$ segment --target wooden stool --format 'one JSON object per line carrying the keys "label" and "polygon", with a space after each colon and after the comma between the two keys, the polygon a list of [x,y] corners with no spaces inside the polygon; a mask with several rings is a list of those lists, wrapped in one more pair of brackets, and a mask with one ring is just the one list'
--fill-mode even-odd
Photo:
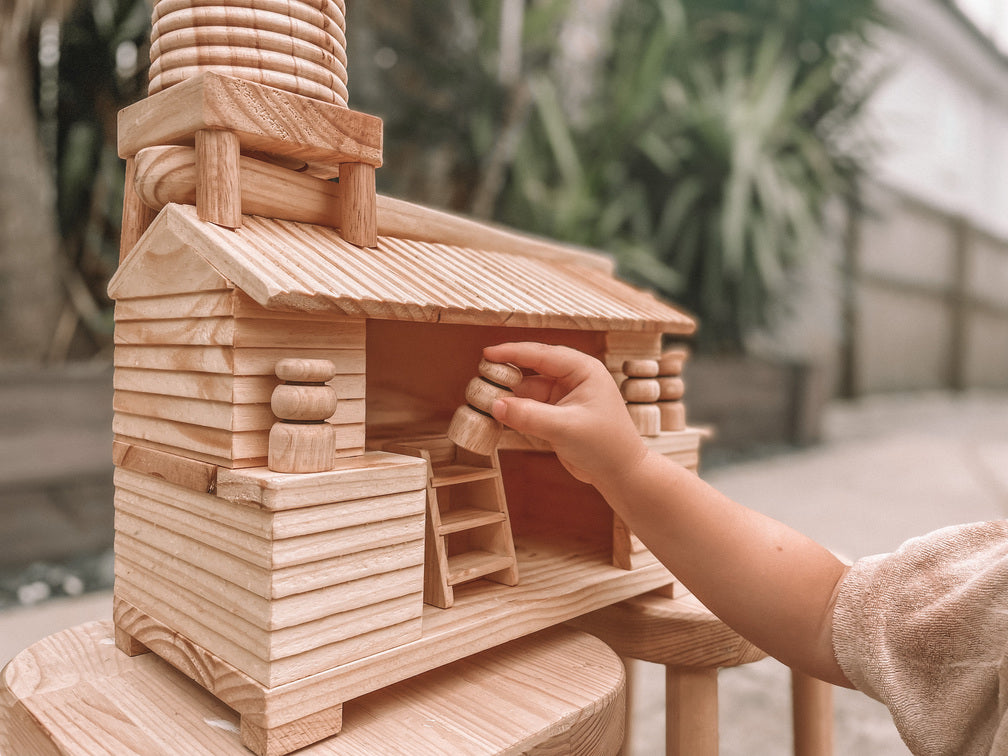
{"label": "wooden stool", "polygon": [[[557,753],[610,755],[618,751],[624,734],[625,674],[619,657],[595,637],[558,626],[469,657],[351,701],[346,705],[342,732],[305,749],[313,755],[404,753],[420,755],[524,753],[545,755]],[[116,650],[111,622],[93,622],[54,634],[21,652],[0,672],[0,754],[66,755],[180,753],[207,756],[248,753],[240,743],[237,714],[152,653],[130,658]]]}
{"label": "wooden stool", "polygon": [[[719,668],[741,665],[765,658],[766,654],[738,635],[716,617],[691,595],[673,599],[660,592],[652,592],[588,614],[566,623],[571,626],[595,634],[622,656],[664,665],[666,669],[666,753],[670,756],[716,756],[718,749],[717,673]],[[830,756],[832,752],[832,690],[831,685],[792,671],[792,700],[794,720],[794,753],[798,756]]]}

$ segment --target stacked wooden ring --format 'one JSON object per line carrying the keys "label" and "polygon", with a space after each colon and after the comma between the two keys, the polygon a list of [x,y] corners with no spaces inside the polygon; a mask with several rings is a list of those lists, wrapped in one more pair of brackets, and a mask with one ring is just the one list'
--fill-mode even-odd
{"label": "stacked wooden ring", "polygon": [[660,388],[658,406],[661,416],[661,431],[680,431],[686,429],[686,417],[685,404],[681,401],[685,390],[684,382],[681,377],[684,363],[688,355],[687,349],[677,348],[665,352],[659,361],[658,381]]}
{"label": "stacked wooden ring", "polygon": [[283,359],[276,363],[276,374],[283,382],[274,389],[271,399],[271,409],[280,421],[273,424],[269,436],[268,467],[274,472],[295,473],[321,472],[332,469],[336,453],[336,428],[327,421],[336,411],[337,398],[335,390],[326,383],[334,378],[336,371],[332,361],[313,359]]}
{"label": "stacked wooden ring", "polygon": [[627,376],[620,386],[621,394],[626,402],[627,409],[635,425],[642,436],[657,436],[661,431],[661,416],[657,404],[660,394],[660,385],[658,380],[659,366],[656,360],[637,359],[624,361],[621,371]]}
{"label": "stacked wooden ring", "polygon": [[492,417],[491,410],[494,401],[513,394],[513,390],[523,379],[521,369],[509,364],[491,362],[484,359],[479,363],[479,377],[473,378],[466,388],[465,397],[467,404],[461,406],[455,411],[447,432],[448,438],[459,446],[481,455],[490,455],[496,447],[503,429],[501,423]]}
{"label": "stacked wooden ring", "polygon": [[206,71],[212,71],[346,107],[348,103],[345,8],[345,0],[157,0],[153,9],[148,94],[152,95]]}

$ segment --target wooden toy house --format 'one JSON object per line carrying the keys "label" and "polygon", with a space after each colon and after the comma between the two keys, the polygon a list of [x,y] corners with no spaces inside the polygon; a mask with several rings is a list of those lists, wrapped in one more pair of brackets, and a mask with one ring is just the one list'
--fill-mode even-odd
{"label": "wooden toy house", "polygon": [[[574,480],[540,441],[505,430],[487,454],[465,450],[445,437],[453,413],[464,401],[485,345],[512,339],[571,345],[607,363],[649,445],[695,468],[701,433],[684,427],[680,352],[662,361],[662,336],[690,334],[695,324],[681,312],[615,279],[607,258],[374,195],[374,168],[381,163],[381,122],[345,107],[213,72],[203,72],[135,104],[120,114],[120,151],[128,162],[122,262],[108,289],[116,303],[115,357],[116,577],[114,612],[118,646],[129,653],[155,651],[241,713],[242,742],[258,753],[284,753],[340,731],[341,703],[410,676],[671,582],[671,576],[618,521],[595,490]],[[275,465],[270,430],[281,420],[294,439],[325,424],[325,464],[300,473],[297,449]],[[278,413],[276,396],[282,380],[300,397],[325,395],[323,416]]]}

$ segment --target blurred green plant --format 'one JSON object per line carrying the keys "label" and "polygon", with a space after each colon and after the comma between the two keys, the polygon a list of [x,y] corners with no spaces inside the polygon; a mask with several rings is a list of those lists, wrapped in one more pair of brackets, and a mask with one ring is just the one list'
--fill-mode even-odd
{"label": "blurred green plant", "polygon": [[829,3],[735,2],[731,0],[624,2],[613,32],[612,51],[586,124],[574,127],[564,118],[559,95],[563,84],[544,72],[531,72],[536,117],[531,121],[499,205],[502,217],[542,233],[613,251],[624,276],[652,287],[696,313],[701,320],[700,345],[719,350],[742,350],[748,333],[769,323],[786,297],[791,270],[823,246],[828,203],[837,198],[854,198],[870,142],[859,130],[860,114],[874,83],[860,75],[857,59],[865,50],[867,30],[881,19],[872,2]]}

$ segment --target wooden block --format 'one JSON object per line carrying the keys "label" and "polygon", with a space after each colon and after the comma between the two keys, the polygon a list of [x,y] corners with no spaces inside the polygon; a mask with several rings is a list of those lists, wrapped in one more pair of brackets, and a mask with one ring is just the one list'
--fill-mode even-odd
{"label": "wooden block", "polygon": [[339,181],[340,215],[338,226],[344,239],[353,244],[363,247],[377,247],[377,222],[375,172],[375,166],[364,163],[342,163],[340,167]]}
{"label": "wooden block", "polygon": [[116,626],[114,638],[116,647],[125,654],[130,657],[141,655],[149,652],[149,649],[126,632]]}
{"label": "wooden block", "polygon": [[481,359],[478,368],[479,375],[498,386],[513,389],[519,385],[523,379],[522,371],[516,366],[506,363],[495,363],[485,359]]}
{"label": "wooden block", "polygon": [[311,424],[278,422],[272,426],[269,436],[269,469],[276,472],[297,473],[321,472],[331,469],[336,458],[337,440],[335,427],[325,422]]}
{"label": "wooden block", "polygon": [[256,84],[207,72],[120,110],[118,123],[119,153],[121,157],[131,157],[145,147],[175,144],[191,144],[195,133],[202,129],[228,129],[238,134],[243,148],[295,158],[319,166],[319,174],[329,178],[338,174],[340,164],[354,161],[381,166],[382,128],[380,119],[341,107]]}
{"label": "wooden block", "polygon": [[660,385],[657,379],[651,378],[642,378],[630,377],[623,381],[621,385],[621,392],[625,401],[633,403],[652,403],[658,400],[660,393]]}
{"label": "wooden block", "polygon": [[657,405],[659,409],[661,418],[661,429],[663,432],[682,431],[686,429],[686,411],[685,404],[680,401],[659,401]]}
{"label": "wooden block", "polygon": [[682,374],[684,364],[689,355],[689,350],[683,347],[668,350],[663,353],[659,361],[659,375],[666,376],[677,376]]}
{"label": "wooden block", "polygon": [[656,379],[660,388],[659,399],[664,401],[679,400],[684,396],[685,390],[684,382],[682,378],[675,376],[662,376]]}
{"label": "wooden block", "polygon": [[630,378],[653,378],[659,375],[659,363],[655,360],[636,359],[623,361],[622,370],[623,374]]}
{"label": "wooden block", "polygon": [[463,405],[456,409],[447,431],[448,438],[459,446],[481,455],[488,455],[493,452],[500,437],[502,430],[501,424],[492,417],[479,411],[468,405]]}
{"label": "wooden block", "polygon": [[322,103],[346,107],[346,102],[335,87],[319,83],[313,78],[267,69],[237,65],[216,65],[212,66],[195,65],[164,70],[150,80],[148,93],[152,96],[185,82],[207,72],[212,72],[279,90],[293,95],[316,100]]}
{"label": "wooden block", "polygon": [[122,262],[132,250],[136,243],[152,222],[156,213],[152,206],[147,204],[137,192],[135,186],[136,165],[133,158],[126,159],[120,243],[119,261]]}
{"label": "wooden block", "polygon": [[113,462],[116,466],[153,476],[194,491],[205,493],[212,493],[216,487],[217,466],[157,450],[113,441]]}
{"label": "wooden block", "polygon": [[233,229],[242,227],[241,195],[239,165],[240,147],[238,135],[231,131],[223,130],[199,129],[195,135],[196,167],[197,172],[196,207],[200,219]]}
{"label": "wooden block", "polygon": [[317,742],[340,732],[342,728],[342,703],[275,728],[263,728],[242,717],[240,727],[241,743],[258,756],[281,756]]}
{"label": "wooden block", "polygon": [[660,434],[661,430],[661,414],[657,404],[642,404],[628,403],[626,407],[635,425],[642,436],[656,436]]}

